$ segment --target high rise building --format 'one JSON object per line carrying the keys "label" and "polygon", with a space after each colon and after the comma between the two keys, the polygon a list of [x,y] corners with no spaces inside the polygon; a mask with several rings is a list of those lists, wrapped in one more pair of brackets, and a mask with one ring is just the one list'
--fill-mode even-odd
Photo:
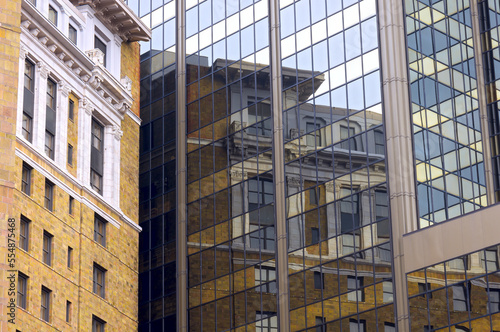
{"label": "high rise building", "polygon": [[138,227],[139,106],[140,53],[138,41],[149,40],[152,31],[121,1],[88,1],[17,0],[1,2],[0,27],[0,83],[0,164],[0,208],[2,243],[0,314],[0,331],[136,331],[138,324]]}
{"label": "high rise building", "polygon": [[499,207],[500,173],[498,90],[500,7],[494,0],[224,0],[148,1],[128,0],[128,4],[152,30],[152,41],[141,42],[141,110],[140,203],[139,331],[490,331],[500,330]]}

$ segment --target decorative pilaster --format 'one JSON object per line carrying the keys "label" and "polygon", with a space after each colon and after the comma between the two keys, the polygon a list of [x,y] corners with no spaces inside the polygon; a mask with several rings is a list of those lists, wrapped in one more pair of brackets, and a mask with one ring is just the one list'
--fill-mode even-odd
{"label": "decorative pilaster", "polygon": [[61,80],[58,83],[57,109],[56,116],[56,128],[55,151],[55,160],[58,165],[63,169],[65,169],[67,165],[67,134],[68,130],[67,126],[68,112],[68,108],[69,104],[68,99],[71,88],[66,82]]}
{"label": "decorative pilaster", "polygon": [[33,143],[34,147],[44,154],[45,140],[46,116],[46,103],[47,81],[50,70],[44,62],[40,61],[36,64],[35,84],[34,103],[33,135]]}
{"label": "decorative pilaster", "polygon": [[80,103],[80,110],[78,118],[78,129],[79,127],[78,136],[78,143],[79,147],[77,151],[78,155],[77,174],[78,179],[85,185],[89,187],[90,181],[91,150],[91,125],[94,106],[89,101],[85,96]]}
{"label": "decorative pilaster", "polygon": [[25,63],[28,52],[27,48],[23,45],[21,45],[19,54],[18,89],[17,99],[16,130],[16,135],[21,138],[22,134],[22,123],[23,115],[24,93],[24,81]]}

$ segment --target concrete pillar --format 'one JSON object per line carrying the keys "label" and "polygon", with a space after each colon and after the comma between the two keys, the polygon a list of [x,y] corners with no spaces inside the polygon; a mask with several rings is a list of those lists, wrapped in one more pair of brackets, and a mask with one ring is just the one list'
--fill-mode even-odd
{"label": "concrete pillar", "polygon": [[404,2],[397,0],[378,0],[379,15],[380,45],[385,124],[388,168],[392,234],[393,240],[393,267],[397,329],[399,331],[409,331],[409,318],[406,279],[404,264],[403,234],[417,229],[418,223],[416,204],[416,193],[412,136],[412,123],[407,72],[406,43]]}

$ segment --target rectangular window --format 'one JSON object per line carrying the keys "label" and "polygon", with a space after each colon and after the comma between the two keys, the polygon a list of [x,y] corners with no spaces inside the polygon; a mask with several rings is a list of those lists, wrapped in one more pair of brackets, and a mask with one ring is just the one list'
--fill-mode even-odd
{"label": "rectangular window", "polygon": [[54,135],[48,131],[46,131],[45,134],[45,153],[49,158],[54,159],[54,143],[55,145],[54,139]]}
{"label": "rectangular window", "polygon": [[325,317],[317,316],[315,318],[315,323],[316,327],[315,331],[318,332],[324,332],[326,331],[326,327],[324,325],[326,321],[326,319]]}
{"label": "rectangular window", "polygon": [[69,101],[68,112],[68,116],[69,120],[74,121],[74,101],[70,99]]}
{"label": "rectangular window", "polygon": [[315,227],[311,227],[311,233],[312,239],[311,244],[318,244],[319,242],[320,237],[319,228]]}
{"label": "rectangular window", "polygon": [[106,61],[107,47],[105,43],[99,38],[96,35],[95,38],[95,48],[100,50],[102,51],[104,55],[104,60],[103,58],[104,63],[103,63],[105,68],[106,66]]}
{"label": "rectangular window", "polygon": [[47,80],[47,85],[46,106],[52,109],[53,110],[55,110],[56,106],[56,83],[50,79]]}
{"label": "rectangular window", "polygon": [[68,213],[71,215],[73,215],[74,205],[74,198],[70,196],[69,198],[68,209]]}
{"label": "rectangular window", "polygon": [[366,325],[364,320],[360,320],[360,321],[354,319],[350,319],[349,324],[349,332],[366,332]]}
{"label": "rectangular window", "polygon": [[106,222],[100,217],[96,214],[95,216],[94,223],[94,240],[98,243],[105,247],[106,247]]}
{"label": "rectangular window", "polygon": [[20,271],[18,274],[17,301],[17,305],[22,308],[25,309],[27,308],[27,283],[28,277],[22,273]]}
{"label": "rectangular window", "polygon": [[375,148],[375,153],[378,154],[384,155],[385,153],[385,139],[384,134],[383,132],[379,130],[375,130],[374,132]]}
{"label": "rectangular window", "polygon": [[22,175],[21,191],[27,195],[31,195],[31,181],[32,169],[30,166],[23,162]]}
{"label": "rectangular window", "polygon": [[481,258],[483,268],[484,268],[489,272],[493,272],[498,270],[498,258],[497,249],[498,248],[495,247],[488,249],[487,248]]}
{"label": "rectangular window", "polygon": [[66,301],[66,321],[67,323],[71,323],[71,315],[72,303],[70,301]]}
{"label": "rectangular window", "polygon": [[356,253],[356,257],[362,258],[360,251],[360,248],[361,236],[357,234],[351,235],[353,234],[346,234],[342,236],[343,255],[344,254],[345,255],[353,253]]}
{"label": "rectangular window", "polygon": [[424,297],[429,296],[429,298],[432,298],[432,293],[430,293],[431,289],[431,284],[429,283],[418,283],[418,290],[421,295],[419,296]]}
{"label": "rectangular window", "polygon": [[393,283],[390,281],[386,281],[384,282],[383,283],[383,301],[384,303],[393,302]]}
{"label": "rectangular window", "polygon": [[264,136],[268,137],[272,136],[272,127],[271,108],[269,103],[265,101],[262,101],[254,105],[255,98],[251,97],[248,97],[248,121],[249,127],[247,127],[247,133],[255,135]]}
{"label": "rectangular window", "polygon": [[275,250],[275,237],[274,214],[274,209],[273,205],[274,197],[273,181],[269,179],[250,179],[248,182],[248,203],[250,214],[250,247],[271,250]]}
{"label": "rectangular window", "polygon": [[315,289],[324,289],[324,277],[323,273],[315,271],[314,272],[314,283]]}
{"label": "rectangular window", "polygon": [[468,270],[468,257],[466,256],[462,257],[460,257],[456,259],[450,260],[448,263],[448,267],[451,269],[462,270],[460,271]]}
{"label": "rectangular window", "polygon": [[362,277],[348,276],[347,279],[347,287],[350,292],[348,294],[348,299],[349,301],[353,301],[364,302],[364,289],[362,288],[364,283],[364,278]]}
{"label": "rectangular window", "polygon": [[32,142],[32,136],[34,108],[34,64],[28,60],[25,60],[24,85],[23,108],[22,133],[23,136],[27,141]]}
{"label": "rectangular window", "polygon": [[52,244],[53,236],[49,233],[45,231],[44,230],[43,237],[43,262],[48,265],[50,266],[52,261]]}
{"label": "rectangular window", "polygon": [[32,117],[30,116],[25,112],[23,112],[22,129],[22,135],[27,141],[32,142]]}
{"label": "rectangular window", "polygon": [[453,296],[453,310],[456,311],[468,311],[469,309],[469,303],[467,295],[466,285],[464,284],[459,284],[461,285],[452,286]]}
{"label": "rectangular window", "polygon": [[490,314],[496,313],[500,311],[500,289],[492,289],[490,288],[488,292],[488,304],[489,302],[487,313]]}
{"label": "rectangular window", "polygon": [[100,266],[98,264],[94,263],[93,270],[93,292],[103,298],[105,298],[105,276],[106,270]]}
{"label": "rectangular window", "polygon": [[277,332],[278,330],[278,321],[277,316],[275,312],[262,312],[258,311],[257,313],[256,311],[256,316],[255,331],[258,332]]}
{"label": "rectangular window", "polygon": [[20,225],[20,230],[19,247],[28,253],[29,249],[29,228],[30,220],[22,215],[21,214]]}
{"label": "rectangular window", "polygon": [[53,7],[49,5],[48,18],[50,22],[57,26],[58,13]]}
{"label": "rectangular window", "polygon": [[355,128],[351,127],[343,126],[341,124],[340,129],[340,139],[343,140],[347,140],[343,142],[339,146],[343,149],[349,150],[348,149],[356,151],[357,149],[357,144],[356,140],[353,136],[355,135]]}
{"label": "rectangular window", "polygon": [[263,285],[259,287],[255,287],[257,292],[273,293],[277,293],[276,280],[276,273],[274,268],[265,266],[255,266],[255,286]]}
{"label": "rectangular window", "polygon": [[390,244],[389,242],[383,244],[378,247],[379,257],[381,261],[386,262],[391,262],[392,257],[391,256],[391,251]]}
{"label": "rectangular window", "polygon": [[104,128],[97,120],[93,118],[92,121],[92,138],[91,147],[92,145],[91,154],[91,176],[90,183],[92,188],[98,193],[102,194],[102,186],[103,164],[103,148]]}
{"label": "rectangular window", "polygon": [[92,318],[92,332],[104,332],[105,330],[105,326],[106,322],[99,318],[93,315]]}
{"label": "rectangular window", "polygon": [[312,205],[317,205],[319,204],[320,194],[320,189],[319,187],[315,187],[310,189],[309,190],[309,203]]}
{"label": "rectangular window", "polygon": [[67,257],[67,266],[70,270],[71,269],[73,265],[72,258],[73,252],[73,248],[68,246]]}
{"label": "rectangular window", "polygon": [[384,332],[396,332],[395,325],[394,323],[389,322],[385,322],[384,325]]}
{"label": "rectangular window", "polygon": [[320,129],[319,131],[320,126],[319,124],[311,123],[306,123],[306,132],[307,130],[306,143],[307,145],[313,147],[317,147],[321,146],[321,138]]}
{"label": "rectangular window", "polygon": [[76,46],[77,42],[77,29],[70,24],[68,28],[68,37]]}
{"label": "rectangular window", "polygon": [[49,210],[49,211],[53,211],[53,198],[54,184],[53,184],[48,180],[46,180],[45,183],[45,189],[44,204],[45,208]]}
{"label": "rectangular window", "polygon": [[68,164],[72,166],[73,164],[73,146],[70,144],[68,144],[67,161]]}
{"label": "rectangular window", "polygon": [[50,300],[51,294],[51,290],[43,286],[42,285],[41,294],[41,316],[40,314],[41,319],[47,322],[51,321],[50,320],[50,312],[51,298]]}

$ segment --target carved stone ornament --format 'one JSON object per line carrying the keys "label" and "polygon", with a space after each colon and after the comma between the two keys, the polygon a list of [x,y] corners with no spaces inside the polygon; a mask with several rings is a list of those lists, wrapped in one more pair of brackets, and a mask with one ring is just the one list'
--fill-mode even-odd
{"label": "carved stone ornament", "polygon": [[132,86],[132,81],[128,76],[124,76],[121,80],[121,83],[124,87],[126,91],[131,92]]}
{"label": "carved stone ornament", "polygon": [[120,141],[123,135],[123,131],[118,126],[114,125],[112,128],[112,133],[116,140]]}
{"label": "carved stone ornament", "polygon": [[85,96],[82,100],[82,104],[81,107],[85,110],[86,114],[90,115],[91,117],[93,110],[93,108],[91,104]]}
{"label": "carved stone ornament", "polygon": [[299,176],[286,176],[287,183],[289,187],[296,187],[296,188],[300,187],[300,186],[302,182]]}
{"label": "carved stone ornament", "polygon": [[325,185],[326,191],[329,192],[333,193],[335,189],[335,183],[332,181],[328,182],[326,182]]}
{"label": "carved stone ornament", "polygon": [[246,171],[242,172],[241,170],[239,170],[234,169],[230,171],[230,175],[232,180],[237,180],[241,181],[247,178],[248,174]]}
{"label": "carved stone ornament", "polygon": [[65,81],[62,80],[58,82],[58,89],[64,97],[68,97],[72,89],[71,88]]}
{"label": "carved stone ornament", "polygon": [[46,64],[41,61],[37,62],[37,70],[39,74],[40,77],[45,80],[47,79],[50,71]]}
{"label": "carved stone ornament", "polygon": [[19,59],[20,57],[21,61],[24,61],[25,60],[28,54],[29,53],[27,48],[23,45],[22,45],[20,49],[19,55]]}
{"label": "carved stone ornament", "polygon": [[104,66],[104,54],[101,50],[96,48],[97,49],[92,49],[85,52],[88,57],[95,63],[93,64]]}

